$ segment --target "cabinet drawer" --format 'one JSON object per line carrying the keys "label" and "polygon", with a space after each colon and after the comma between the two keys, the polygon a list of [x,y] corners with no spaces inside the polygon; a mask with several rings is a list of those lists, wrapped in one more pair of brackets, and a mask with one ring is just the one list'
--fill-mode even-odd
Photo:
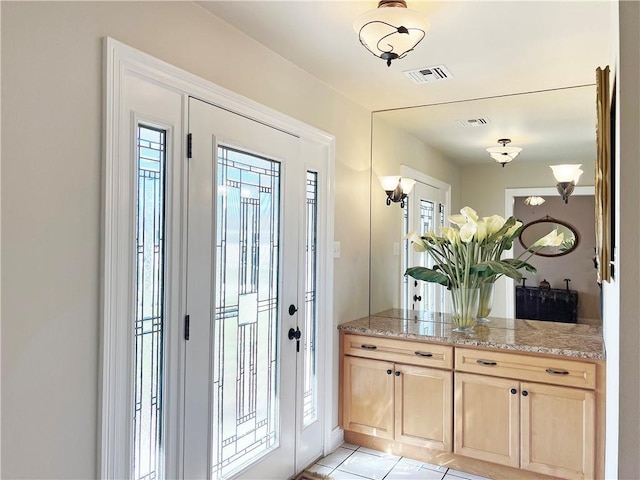
{"label": "cabinet drawer", "polygon": [[596,365],[589,363],[563,359],[546,358],[509,353],[461,348],[456,348],[455,357],[455,370],[460,371],[530,381],[567,386],[594,389],[596,381]]}
{"label": "cabinet drawer", "polygon": [[345,355],[355,356],[390,361],[413,365],[453,369],[453,347],[444,345],[431,344],[406,340],[345,334],[343,338],[343,350]]}

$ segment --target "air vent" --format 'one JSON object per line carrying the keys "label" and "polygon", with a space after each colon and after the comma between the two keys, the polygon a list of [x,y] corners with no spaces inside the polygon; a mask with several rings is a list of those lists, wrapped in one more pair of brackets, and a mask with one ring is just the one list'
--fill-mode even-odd
{"label": "air vent", "polygon": [[460,126],[467,127],[477,127],[489,124],[490,120],[486,117],[482,117],[480,118],[464,120],[459,120],[457,121]]}
{"label": "air vent", "polygon": [[444,65],[440,65],[402,72],[417,84],[427,83],[431,83],[452,78],[453,76]]}

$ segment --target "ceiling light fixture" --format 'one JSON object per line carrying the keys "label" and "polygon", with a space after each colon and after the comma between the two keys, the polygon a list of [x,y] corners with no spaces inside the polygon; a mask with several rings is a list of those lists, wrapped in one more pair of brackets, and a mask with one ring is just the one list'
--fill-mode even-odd
{"label": "ceiling light fixture", "polygon": [[403,58],[421,42],[429,28],[429,23],[420,12],[408,9],[405,0],[380,0],[376,9],[368,11],[356,18],[353,25],[354,29],[358,34],[361,44],[374,55],[386,61],[389,67],[392,60]]}
{"label": "ceiling light fixture", "polygon": [[500,164],[504,167],[508,163],[515,159],[522,150],[522,148],[518,147],[506,147],[507,144],[511,143],[511,139],[499,139],[497,142],[503,145],[500,147],[490,147],[486,149],[486,150],[495,161]]}
{"label": "ceiling light fixture", "polygon": [[537,206],[542,205],[545,201],[545,199],[539,196],[528,196],[524,201],[525,204],[529,206]]}
{"label": "ceiling light fixture", "polygon": [[415,180],[408,178],[403,178],[399,176],[383,176],[378,178],[387,195],[386,204],[387,206],[391,205],[391,202],[400,203],[400,207],[404,208],[405,204],[405,200],[413,188],[416,182]]}
{"label": "ceiling light fixture", "polygon": [[568,198],[573,192],[583,171],[581,168],[581,164],[565,164],[561,165],[555,165],[550,167],[557,182],[557,189],[566,204],[568,202]]}

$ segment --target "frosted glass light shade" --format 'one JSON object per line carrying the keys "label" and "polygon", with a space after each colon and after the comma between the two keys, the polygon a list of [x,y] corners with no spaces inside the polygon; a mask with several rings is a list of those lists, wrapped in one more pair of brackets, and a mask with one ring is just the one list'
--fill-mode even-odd
{"label": "frosted glass light shade", "polygon": [[402,192],[405,194],[409,194],[412,190],[416,182],[415,180],[408,178],[401,178],[400,183],[402,188]]}
{"label": "frosted glass light shade", "polygon": [[366,12],[356,18],[353,24],[353,28],[359,36],[360,42],[374,55],[387,61],[388,66],[393,59],[402,58],[416,46],[424,37],[430,26],[428,21],[424,18],[422,13],[396,5],[401,2],[393,2],[386,6],[382,4],[377,8]]}
{"label": "frosted glass light shade", "polygon": [[499,163],[508,163],[517,157],[522,150],[522,148],[518,147],[513,147],[502,146],[498,147],[490,147],[486,149],[486,150],[495,161]]}
{"label": "frosted glass light shade", "polygon": [[562,183],[572,183],[577,184],[579,179],[583,172],[581,169],[581,164],[563,164],[561,165],[555,165],[550,167],[557,182]]}
{"label": "frosted glass light shade", "polygon": [[379,180],[384,191],[391,191],[395,189],[398,185],[402,177],[398,176],[380,176]]}

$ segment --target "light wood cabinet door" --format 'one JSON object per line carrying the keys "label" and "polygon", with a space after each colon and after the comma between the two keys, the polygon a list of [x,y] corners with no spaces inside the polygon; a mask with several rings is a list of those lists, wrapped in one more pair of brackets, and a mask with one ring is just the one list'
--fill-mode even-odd
{"label": "light wood cabinet door", "polygon": [[453,406],[452,404],[453,376],[452,372],[422,367],[403,365],[395,365],[395,439],[400,442],[449,452],[452,451]]}
{"label": "light wood cabinet door", "polygon": [[595,458],[595,396],[593,392],[577,389],[522,382],[521,391],[521,467],[528,470],[553,476],[570,479],[594,478]]}
{"label": "light wood cabinet door", "polygon": [[469,457],[519,468],[519,381],[464,373],[455,373],[454,423],[455,453]]}
{"label": "light wood cabinet door", "polygon": [[394,364],[390,362],[345,356],[343,366],[343,423],[346,430],[387,439],[394,439]]}

